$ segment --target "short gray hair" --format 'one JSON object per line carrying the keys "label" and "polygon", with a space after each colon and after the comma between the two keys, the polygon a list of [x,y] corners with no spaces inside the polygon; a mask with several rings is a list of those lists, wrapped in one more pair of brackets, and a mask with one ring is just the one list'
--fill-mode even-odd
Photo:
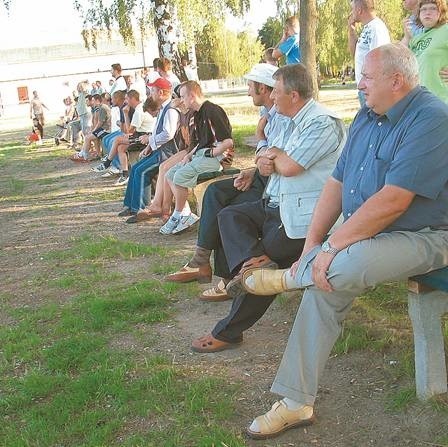
{"label": "short gray hair", "polygon": [[381,59],[383,63],[384,73],[385,74],[389,75],[397,72],[402,74],[407,84],[413,88],[419,84],[419,69],[417,60],[413,52],[400,43],[390,43],[376,48],[380,53]]}
{"label": "short gray hair", "polygon": [[287,93],[294,91],[298,92],[301,98],[305,101],[313,97],[313,87],[311,75],[304,65],[300,63],[297,64],[291,64],[283,66],[276,71],[273,76],[274,80],[282,79],[285,89]]}

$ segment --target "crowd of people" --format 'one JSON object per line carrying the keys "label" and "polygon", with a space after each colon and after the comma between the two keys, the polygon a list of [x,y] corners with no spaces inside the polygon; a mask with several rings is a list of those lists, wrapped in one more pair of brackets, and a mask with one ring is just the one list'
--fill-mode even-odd
{"label": "crowd of people", "polygon": [[[260,109],[254,167],[240,172],[237,176],[212,183],[205,192],[201,216],[194,215],[188,206],[187,195],[202,173],[219,171],[235,158],[231,125],[224,109],[206,99],[197,80],[178,81],[165,58],[154,62],[158,72],[148,72],[144,90],[122,76],[120,64],[111,65],[113,80],[109,93],[97,91],[103,87],[96,81],[93,96],[86,81],[78,84],[75,108],[78,124],[72,124],[73,140],[80,132],[84,136],[82,148],[72,159],[78,163],[105,157],[92,171],[104,177],[119,176],[115,184],[125,186],[124,206],[118,215],[133,223],[162,218],[160,233],[173,236],[199,222],[195,251],[188,263],[166,277],[165,281],[211,283],[213,272],[221,281],[200,294],[200,299],[208,302],[233,300],[228,314],[208,334],[191,341],[195,352],[210,353],[238,347],[243,341],[244,332],[262,317],[279,292],[304,288],[304,295],[271,391],[282,396],[267,413],[254,419],[246,431],[254,440],[274,437],[288,429],[314,422],[314,404],[322,371],[355,297],[366,288],[385,281],[402,279],[448,265],[448,156],[448,93],[448,48],[445,0],[406,0],[405,5],[412,14],[405,20],[403,42],[391,43],[386,25],[377,17],[372,0],[353,0],[348,26],[349,44],[355,60],[355,73],[361,107],[347,133],[343,122],[331,111],[314,100],[311,74],[300,62],[298,19],[287,19],[281,42],[265,53],[265,62],[255,65],[246,75],[249,96]],[[138,161],[129,168],[128,153],[138,152]],[[288,62],[278,69],[277,63],[282,56]],[[149,188],[155,189],[151,202]],[[362,23],[360,35],[356,23]]]}

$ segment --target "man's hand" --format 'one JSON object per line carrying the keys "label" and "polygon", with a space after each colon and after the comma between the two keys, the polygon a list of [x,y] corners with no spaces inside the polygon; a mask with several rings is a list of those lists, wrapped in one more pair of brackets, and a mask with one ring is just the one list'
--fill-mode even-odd
{"label": "man's hand", "polygon": [[331,285],[327,279],[327,274],[329,267],[335,256],[335,255],[329,253],[319,252],[313,261],[312,266],[312,278],[315,286],[324,291],[329,292],[334,291]]}
{"label": "man's hand", "polygon": [[354,19],[353,14],[350,14],[348,18],[348,26],[349,30],[353,31],[354,33],[356,30],[356,23]]}
{"label": "man's hand", "polygon": [[146,134],[139,137],[139,139],[140,143],[145,144],[147,145],[149,142],[149,136],[150,135]]}
{"label": "man's hand", "polygon": [[275,166],[274,159],[276,158],[276,154],[274,153],[265,152],[262,154],[257,156],[255,160],[255,162],[259,170],[260,174],[264,176],[268,176],[275,172]]}
{"label": "man's hand", "polygon": [[186,154],[183,158],[180,163],[183,165],[184,165],[190,162],[192,157],[192,153],[187,153],[189,154]]}
{"label": "man's hand", "polygon": [[149,145],[139,153],[139,159],[141,159],[146,157],[152,153],[152,150],[150,146]]}
{"label": "man's hand", "polygon": [[253,182],[254,174],[255,171],[251,170],[245,170],[247,171],[243,171],[234,178],[234,187],[238,190],[243,192],[248,190]]}
{"label": "man's hand", "polygon": [[443,68],[442,68],[439,73],[439,74],[441,78],[444,83],[448,83],[448,66]]}

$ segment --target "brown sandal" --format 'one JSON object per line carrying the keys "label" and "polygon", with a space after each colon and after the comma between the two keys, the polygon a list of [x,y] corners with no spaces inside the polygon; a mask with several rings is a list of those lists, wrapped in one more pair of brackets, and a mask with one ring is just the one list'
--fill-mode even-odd
{"label": "brown sandal", "polygon": [[212,334],[207,335],[193,340],[191,347],[192,351],[203,353],[208,353],[219,352],[228,349],[232,349],[238,347],[243,340],[233,343],[227,342],[219,340],[214,338]]}

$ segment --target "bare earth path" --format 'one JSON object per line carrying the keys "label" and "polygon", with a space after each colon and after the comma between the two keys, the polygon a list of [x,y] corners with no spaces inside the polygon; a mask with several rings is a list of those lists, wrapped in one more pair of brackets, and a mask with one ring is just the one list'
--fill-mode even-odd
{"label": "bare earth path", "polygon": [[[20,183],[22,200],[18,202],[7,198],[1,202],[0,218],[1,244],[0,267],[1,275],[0,294],[14,297],[14,306],[38,307],[49,302],[59,302],[70,298],[64,294],[54,295],[44,285],[53,276],[41,259],[47,252],[70,245],[73,239],[87,234],[95,238],[110,234],[122,240],[145,242],[174,249],[176,259],[166,259],[167,269],[179,267],[187,260],[195,243],[195,231],[175,237],[164,237],[158,233],[159,222],[129,225],[115,215],[121,208],[122,189],[111,188],[109,182],[98,179],[88,165],[71,163],[67,156],[69,152],[59,152],[50,144],[25,152],[22,157],[36,159],[33,169],[21,170],[20,160],[1,174]],[[410,325],[403,307],[403,319],[387,329],[394,333],[394,339],[403,341],[396,348],[393,342],[381,350],[361,349],[331,357],[324,374],[316,407],[318,421],[312,428],[291,430],[276,440],[254,442],[247,439],[246,446],[304,446],[361,447],[365,446],[398,447],[404,446],[421,447],[446,445],[448,433],[447,411],[438,411],[432,403],[423,404],[413,401],[403,409],[390,409],[390,393],[413,386],[412,377],[396,373],[397,363],[403,346],[412,347]],[[237,433],[255,416],[268,409],[275,397],[269,393],[269,387],[282,354],[299,300],[293,293],[277,300],[258,324],[246,332],[244,343],[237,349],[206,355],[193,354],[189,347],[192,339],[209,331],[218,320],[226,315],[231,303],[205,303],[189,298],[173,303],[175,319],[157,326],[158,340],[155,350],[171,357],[174,364],[193,365],[201,370],[203,375],[216,374],[226,376],[229,382],[241,384],[233,425]],[[134,263],[119,263],[114,267],[130,278],[135,277],[163,279],[163,273],[152,273],[148,260],[140,259]],[[144,355],[144,345],[126,334],[115,342],[125,349]],[[355,306],[352,318],[355,322],[373,321],[363,306]],[[340,99],[329,97],[328,102],[336,108]],[[8,318],[0,314],[0,323],[8,325]],[[36,276],[44,279],[36,284]]]}

